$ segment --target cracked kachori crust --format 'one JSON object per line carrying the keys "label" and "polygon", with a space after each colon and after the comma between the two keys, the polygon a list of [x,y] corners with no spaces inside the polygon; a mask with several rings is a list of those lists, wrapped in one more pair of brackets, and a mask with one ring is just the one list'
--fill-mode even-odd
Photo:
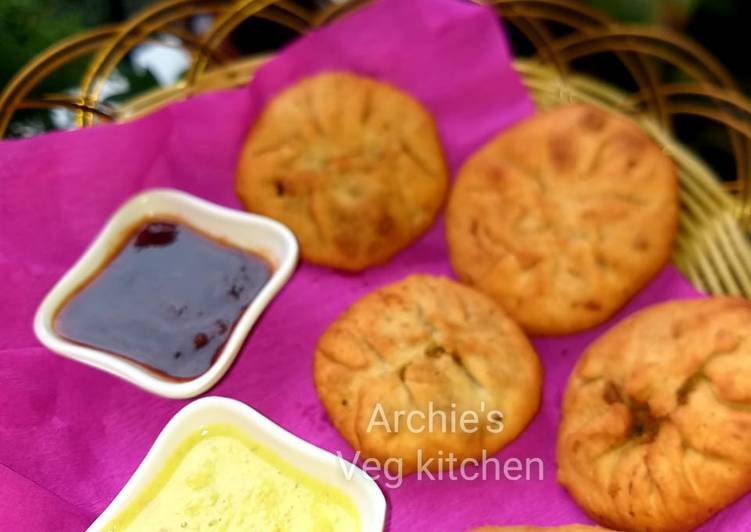
{"label": "cracked kachori crust", "polygon": [[287,225],[299,240],[303,258],[314,263],[352,271],[383,263],[414,240],[430,226],[443,203],[448,181],[445,161],[434,121],[429,112],[413,97],[388,84],[354,74],[336,72],[319,74],[302,80],[282,91],[267,105],[251,129],[240,154],[236,178],[236,192],[247,210],[271,217]]}
{"label": "cracked kachori crust", "polygon": [[626,530],[689,531],[751,489],[751,302],[740,298],[718,297],[660,304],[639,311],[609,330],[587,349],[573,371],[565,393],[557,446],[558,478],[586,513],[603,525]]}
{"label": "cracked kachori crust", "polygon": [[[490,457],[516,437],[532,419],[540,405],[542,368],[536,353],[521,329],[490,298],[475,290],[443,277],[412,275],[403,280],[377,289],[357,301],[331,324],[319,340],[314,358],[314,380],[319,397],[338,432],[365,457],[376,457],[383,466],[388,458],[400,459],[404,475],[414,471],[421,463],[434,472],[439,468],[438,458],[453,454],[457,459],[481,457],[484,449]],[[403,421],[398,428],[394,420],[396,411],[423,413],[426,422],[430,415],[434,420],[433,429],[420,432],[419,419],[415,416],[411,432]],[[453,411],[457,420],[466,411],[469,420],[476,414],[478,423],[462,426],[448,422],[444,427],[436,411],[442,412],[445,419],[450,420]],[[376,424],[368,431],[369,422],[386,418],[390,425]],[[504,430],[495,433],[501,422]],[[373,417],[380,404],[381,412]],[[443,472],[449,469],[443,462]]]}
{"label": "cracked kachori crust", "polygon": [[460,170],[448,203],[446,227],[452,265],[459,278],[492,296],[529,333],[546,335],[565,334],[589,328],[606,320],[637,292],[668,261],[677,229],[679,211],[677,174],[673,162],[649,136],[630,120],[588,105],[575,104],[538,114],[501,133],[472,155]]}

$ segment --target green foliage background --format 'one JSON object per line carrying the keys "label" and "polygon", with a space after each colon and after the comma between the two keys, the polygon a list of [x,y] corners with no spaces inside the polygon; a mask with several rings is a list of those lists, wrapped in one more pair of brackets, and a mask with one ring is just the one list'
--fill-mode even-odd
{"label": "green foliage background", "polygon": [[[0,0],[0,87],[4,86],[19,69],[38,53],[63,38],[81,31],[86,28],[118,20],[135,12],[153,1],[147,0]],[[742,4],[749,3],[749,0],[585,0],[591,5],[606,12],[623,21],[654,24],[685,25],[693,13],[698,10],[730,19]],[[76,84],[81,64],[56,75],[45,83],[42,90],[59,90]],[[727,34],[722,35],[722,28],[717,28],[719,39],[727,39]]]}
{"label": "green foliage background", "polygon": [[[92,0],[75,1],[69,0],[0,0],[0,86],[4,86],[18,70],[22,68],[30,59],[49,46],[88,27],[95,25],[109,18],[109,6],[107,2]],[[77,73],[75,67],[59,73],[44,83],[44,90],[58,90],[75,84]]]}
{"label": "green foliage background", "polygon": [[[16,72],[43,50],[65,38],[90,28],[120,20],[130,14],[153,2],[144,0],[0,0],[0,87],[4,87]],[[40,86],[41,91],[60,91],[76,85],[85,66],[83,61],[53,75]]]}
{"label": "green foliage background", "polygon": [[[0,89],[7,84],[14,74],[40,52],[64,38],[88,28],[123,20],[155,0],[0,0]],[[622,21],[669,26],[689,34],[715,54],[741,82],[745,89],[751,93],[751,63],[747,59],[747,50],[751,49],[751,35],[746,26],[751,17],[751,0],[583,0]],[[40,84],[36,92],[59,92],[76,86],[86,65],[86,58],[61,70]],[[132,89],[130,95],[155,84],[150,74],[138,74],[124,61],[118,69],[129,79]],[[326,0],[294,0],[306,4],[319,3]]]}

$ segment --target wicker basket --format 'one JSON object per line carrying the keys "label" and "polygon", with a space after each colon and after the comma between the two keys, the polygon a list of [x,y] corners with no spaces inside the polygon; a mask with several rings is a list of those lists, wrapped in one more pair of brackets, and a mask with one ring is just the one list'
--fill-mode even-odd
{"label": "wicker basket", "polygon": [[[615,24],[605,16],[572,0],[495,0],[490,2],[512,29],[528,41],[533,54],[514,63],[539,108],[547,108],[571,101],[587,101],[636,118],[676,161],[680,173],[682,212],[680,229],[673,261],[696,287],[707,292],[741,294],[751,298],[751,247],[745,233],[751,225],[751,102],[739,93],[735,81],[719,62],[690,39],[663,30]],[[300,33],[330,21],[364,2],[356,1],[311,13],[285,0],[167,0],[149,8],[121,25],[99,28],[74,37],[48,49],[23,69],[0,94],[0,135],[6,130],[13,115],[19,109],[65,107],[75,110],[79,125],[86,126],[102,121],[122,121],[141,116],[167,103],[209,90],[233,87],[246,83],[269,56],[261,55],[228,61],[223,57],[221,45],[240,23],[254,16]],[[129,50],[157,34],[173,33],[192,51],[192,64],[183,79],[173,86],[149,92],[115,107],[101,102],[100,95],[104,83]],[[673,118],[686,113],[723,126],[737,172],[721,181],[718,174],[672,136]],[[38,83],[62,66],[82,57],[91,57],[77,96],[54,94],[30,97]],[[586,58],[605,54],[612,56],[628,76],[634,89],[625,90],[577,71],[577,65]],[[185,31],[185,20],[199,14],[213,15],[213,26],[199,38]],[[666,64],[680,73],[680,83],[662,79]]]}

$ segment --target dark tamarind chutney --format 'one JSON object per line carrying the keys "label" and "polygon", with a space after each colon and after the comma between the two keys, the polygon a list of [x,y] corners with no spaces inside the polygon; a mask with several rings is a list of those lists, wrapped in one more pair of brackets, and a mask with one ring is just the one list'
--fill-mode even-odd
{"label": "dark tamarind chutney", "polygon": [[242,313],[253,300],[271,276],[271,266],[260,256],[218,242],[177,221],[163,220],[147,220],[133,230],[107,263],[63,305],[56,315],[55,328],[59,334],[72,341],[130,359],[160,374],[179,380],[195,378],[209,369]]}

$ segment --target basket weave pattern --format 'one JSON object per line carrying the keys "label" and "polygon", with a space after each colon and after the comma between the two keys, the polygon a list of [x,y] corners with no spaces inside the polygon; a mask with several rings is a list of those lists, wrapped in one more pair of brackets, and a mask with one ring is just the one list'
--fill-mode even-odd
{"label": "basket weave pattern", "polygon": [[[488,2],[510,26],[527,40],[533,55],[514,62],[538,107],[543,109],[574,101],[586,101],[629,116],[638,121],[677,162],[681,187],[681,223],[673,261],[697,288],[714,294],[725,293],[751,296],[751,247],[746,234],[751,225],[751,102],[740,93],[733,78],[717,60],[690,39],[664,30],[615,24],[604,15],[573,0],[493,0]],[[4,134],[16,110],[63,107],[75,110],[78,124],[83,127],[102,121],[122,121],[141,116],[168,103],[209,90],[234,87],[248,82],[269,56],[263,55],[227,60],[222,47],[231,32],[249,17],[257,17],[300,33],[331,21],[365,2],[359,0],[310,13],[287,0],[164,0],[120,25],[98,28],[68,39],[48,49],[28,64],[0,94],[0,135]],[[133,47],[165,33],[174,35],[191,51],[192,63],[182,80],[172,86],[148,92],[115,107],[101,100],[103,84]],[[717,173],[672,136],[673,118],[679,115],[691,115],[722,126],[727,133],[728,149],[735,163],[735,175],[720,180]],[[82,57],[90,58],[77,95],[59,94],[32,95],[37,84],[62,66]],[[576,71],[580,60],[604,54],[611,55],[628,74],[634,88],[628,91]],[[199,37],[184,30],[186,20],[202,13],[213,16],[211,29]],[[666,64],[680,76],[663,79]]]}

